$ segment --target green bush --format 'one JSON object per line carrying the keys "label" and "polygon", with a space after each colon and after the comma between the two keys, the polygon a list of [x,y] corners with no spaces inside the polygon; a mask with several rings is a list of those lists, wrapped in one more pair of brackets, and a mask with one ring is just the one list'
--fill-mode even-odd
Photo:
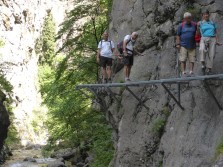
{"label": "green bush", "polygon": [[162,134],[164,130],[166,124],[166,120],[162,118],[160,118],[156,119],[153,123],[152,128],[152,132],[157,135],[161,137]]}
{"label": "green bush", "polygon": [[[186,12],[190,12],[192,14],[193,20],[194,21],[198,22],[199,21],[201,20],[201,9],[197,7],[191,6],[190,6],[183,12],[185,13]],[[183,14],[182,17],[183,19]]]}
{"label": "green bush", "polygon": [[216,159],[217,158],[221,155],[223,154],[223,138],[218,144],[216,148],[215,155]]}

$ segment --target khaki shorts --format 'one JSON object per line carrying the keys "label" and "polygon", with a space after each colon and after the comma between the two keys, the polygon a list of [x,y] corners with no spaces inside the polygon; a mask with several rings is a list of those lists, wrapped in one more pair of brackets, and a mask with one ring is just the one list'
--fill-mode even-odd
{"label": "khaki shorts", "polygon": [[197,49],[188,49],[184,47],[181,47],[180,51],[180,55],[179,59],[181,62],[185,62],[187,59],[188,57],[189,59],[189,61],[193,63],[195,62],[196,50]]}

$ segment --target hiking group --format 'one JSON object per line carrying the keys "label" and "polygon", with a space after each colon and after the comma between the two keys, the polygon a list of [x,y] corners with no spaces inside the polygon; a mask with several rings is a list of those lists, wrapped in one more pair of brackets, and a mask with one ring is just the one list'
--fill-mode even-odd
{"label": "hiking group", "polygon": [[[216,23],[210,19],[210,15],[208,10],[202,11],[202,19],[198,23],[192,22],[192,14],[187,11],[184,15],[184,19],[177,29],[176,46],[180,54],[179,59],[181,66],[181,77],[187,77],[194,76],[194,64],[196,60],[196,47],[199,46],[200,59],[203,75],[212,75],[213,61],[215,56],[216,50],[216,45],[223,45],[218,42],[217,27]],[[131,81],[130,78],[131,69],[133,65],[135,55],[142,55],[134,49],[134,45],[139,36],[137,32],[134,32],[130,35],[126,35],[122,41],[118,43],[116,51],[115,47],[114,42],[109,40],[109,35],[106,31],[103,35],[103,40],[99,42],[98,47],[97,61],[102,69],[103,77],[103,83],[112,83],[112,63],[113,61],[112,56],[115,55],[118,59],[122,60],[124,67],[125,82]],[[186,69],[186,62],[188,58],[190,66],[189,69],[189,74],[187,74]]]}

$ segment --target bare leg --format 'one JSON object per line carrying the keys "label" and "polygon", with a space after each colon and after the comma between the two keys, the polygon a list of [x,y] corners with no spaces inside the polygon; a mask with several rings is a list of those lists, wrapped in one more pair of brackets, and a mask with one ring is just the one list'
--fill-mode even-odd
{"label": "bare leg", "polygon": [[192,62],[190,62],[190,73],[193,73],[194,65],[194,63]]}
{"label": "bare leg", "polygon": [[106,67],[104,67],[102,68],[103,74],[103,79],[104,81],[107,77],[106,72]]}
{"label": "bare leg", "polygon": [[124,66],[124,72],[125,78],[128,78],[128,66]]}
{"label": "bare leg", "polygon": [[108,79],[112,79],[111,78],[112,73],[111,66],[108,66],[107,69],[107,73]]}
{"label": "bare leg", "polygon": [[130,76],[132,66],[128,66],[128,79]]}
{"label": "bare leg", "polygon": [[186,62],[181,62],[181,70],[182,74],[184,74],[186,69]]}

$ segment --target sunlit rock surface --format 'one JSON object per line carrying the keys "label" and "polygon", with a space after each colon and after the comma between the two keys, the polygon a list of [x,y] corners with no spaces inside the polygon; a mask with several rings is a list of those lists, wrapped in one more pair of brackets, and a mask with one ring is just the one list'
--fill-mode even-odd
{"label": "sunlit rock surface", "polygon": [[4,42],[4,47],[0,49],[0,62],[4,62],[8,63],[7,67],[5,70],[7,78],[13,86],[13,97],[14,101],[13,106],[13,110],[15,117],[14,124],[18,131],[18,133],[23,145],[33,143],[44,144],[47,136],[47,132],[40,134],[36,134],[32,128],[31,124],[33,119],[33,111],[42,112],[43,116],[46,111],[40,107],[41,100],[41,96],[38,91],[38,57],[35,52],[35,41],[40,36],[45,16],[50,10],[55,20],[57,31],[64,18],[66,13],[72,6],[69,1],[51,0],[37,0],[33,1],[27,0],[20,0],[18,1],[10,0],[0,2],[0,40]]}

